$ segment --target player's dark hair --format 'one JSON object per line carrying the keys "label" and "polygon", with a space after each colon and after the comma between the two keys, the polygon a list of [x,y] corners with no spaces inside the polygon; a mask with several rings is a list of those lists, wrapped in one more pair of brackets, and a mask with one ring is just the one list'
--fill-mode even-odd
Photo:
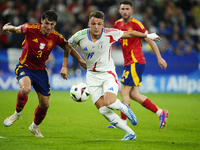
{"label": "player's dark hair", "polygon": [[120,6],[122,4],[126,4],[131,6],[132,7],[133,7],[133,3],[131,1],[127,0],[124,0],[120,2]]}
{"label": "player's dark hair", "polygon": [[47,18],[49,22],[50,21],[56,21],[57,22],[58,17],[57,13],[53,10],[48,10],[44,12],[42,18],[43,20]]}
{"label": "player's dark hair", "polygon": [[103,21],[104,19],[104,13],[100,11],[95,11],[91,12],[89,16],[89,20],[93,17],[102,19]]}

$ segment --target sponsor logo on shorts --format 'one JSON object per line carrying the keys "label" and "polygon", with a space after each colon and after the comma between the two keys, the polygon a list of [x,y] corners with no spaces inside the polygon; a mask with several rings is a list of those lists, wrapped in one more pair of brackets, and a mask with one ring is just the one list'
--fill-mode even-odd
{"label": "sponsor logo on shorts", "polygon": [[20,77],[21,76],[25,75],[25,72],[24,71],[20,73]]}
{"label": "sponsor logo on shorts", "polygon": [[113,87],[112,87],[107,90],[114,91]]}

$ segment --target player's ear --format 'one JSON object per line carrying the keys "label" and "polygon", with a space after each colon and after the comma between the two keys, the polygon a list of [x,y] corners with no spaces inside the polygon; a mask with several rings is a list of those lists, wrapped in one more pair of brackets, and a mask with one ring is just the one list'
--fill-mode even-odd
{"label": "player's ear", "polygon": [[43,23],[43,19],[41,17],[41,25]]}

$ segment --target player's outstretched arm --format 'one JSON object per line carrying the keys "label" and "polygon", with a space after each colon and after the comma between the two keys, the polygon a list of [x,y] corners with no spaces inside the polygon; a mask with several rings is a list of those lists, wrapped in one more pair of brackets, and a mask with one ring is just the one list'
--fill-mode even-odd
{"label": "player's outstretched arm", "polygon": [[14,26],[9,23],[8,23],[4,25],[2,29],[4,31],[2,32],[10,33],[14,33],[21,34],[21,25],[19,26]]}
{"label": "player's outstretched arm", "polygon": [[63,48],[64,52],[63,61],[62,67],[60,73],[64,80],[65,78],[66,80],[69,78],[68,71],[68,58],[71,51],[70,46],[69,48],[68,41],[65,46]]}
{"label": "player's outstretched arm", "polygon": [[[87,67],[86,63],[75,49],[71,47],[71,50],[70,55],[79,62],[81,66],[85,69],[87,69]],[[70,46],[69,45],[69,47],[70,47]]]}
{"label": "player's outstretched arm", "polygon": [[129,38],[133,37],[144,38],[148,38],[155,41],[161,41],[161,38],[155,33],[147,34],[132,30],[128,31],[124,31],[122,38]]}
{"label": "player's outstretched arm", "polygon": [[145,38],[146,41],[150,46],[154,52],[157,58],[158,62],[158,65],[162,68],[160,69],[164,69],[164,71],[167,67],[167,64],[165,60],[163,59],[157,46],[155,42],[149,39]]}

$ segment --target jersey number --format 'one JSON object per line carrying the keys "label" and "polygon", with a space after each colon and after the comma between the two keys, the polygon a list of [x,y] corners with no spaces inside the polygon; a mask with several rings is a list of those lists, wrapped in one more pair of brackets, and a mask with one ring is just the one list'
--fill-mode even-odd
{"label": "jersey number", "polygon": [[40,57],[42,57],[42,51],[40,50],[39,49],[37,58]]}
{"label": "jersey number", "polygon": [[128,78],[129,72],[130,71],[126,71],[124,70],[122,77],[123,79],[123,76],[126,80]]}
{"label": "jersey number", "polygon": [[123,39],[123,46],[128,46],[128,39]]}
{"label": "jersey number", "polygon": [[93,57],[94,53],[94,52],[90,53],[89,52],[87,59],[91,59]]}

